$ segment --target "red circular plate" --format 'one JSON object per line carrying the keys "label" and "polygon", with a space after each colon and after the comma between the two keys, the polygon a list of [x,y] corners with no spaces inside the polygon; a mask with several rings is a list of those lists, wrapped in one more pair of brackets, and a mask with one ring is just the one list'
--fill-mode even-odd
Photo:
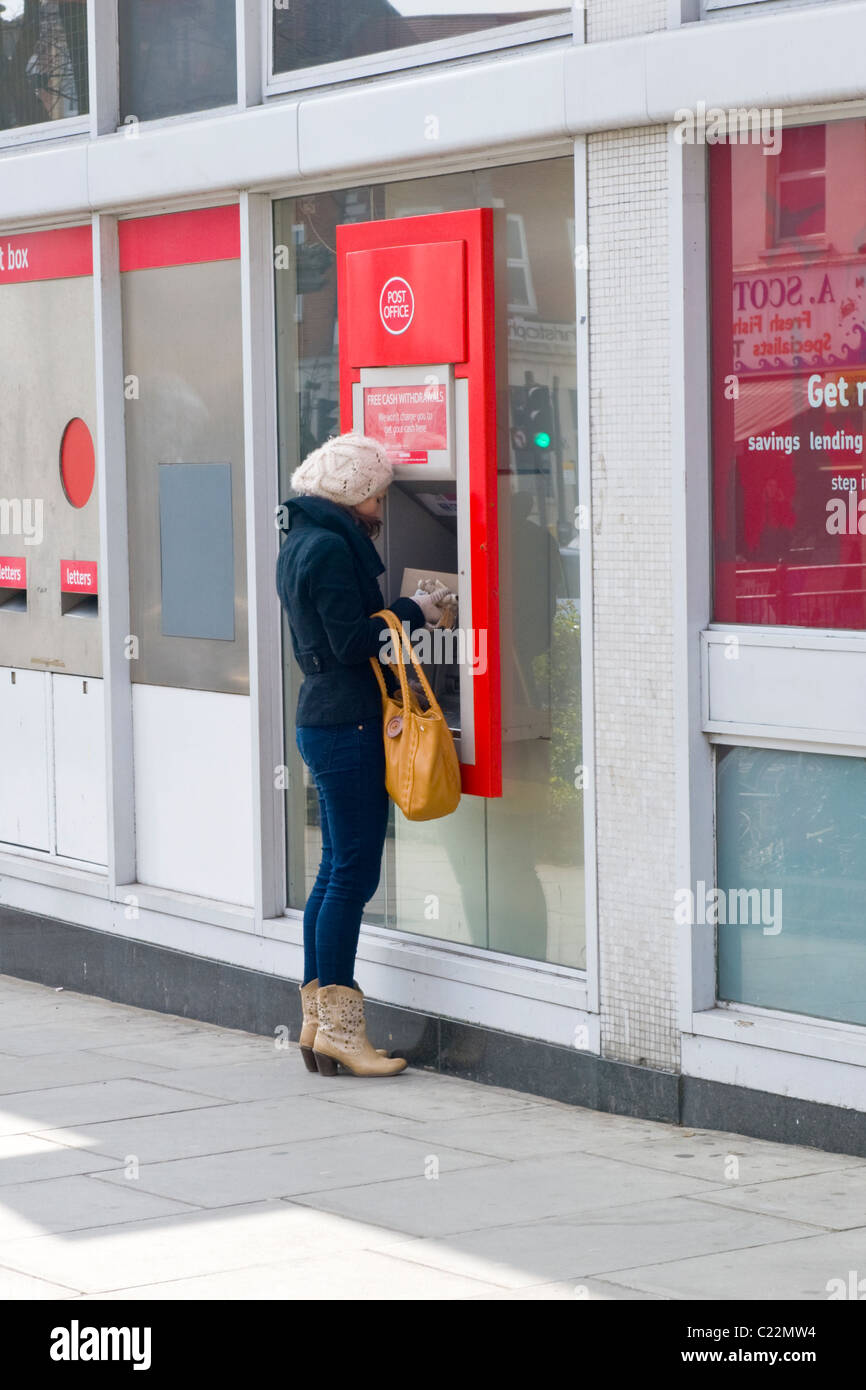
{"label": "red circular plate", "polygon": [[76,416],[67,425],[63,434],[60,451],[60,473],[65,493],[71,505],[79,509],[86,504],[92,493],[95,476],[95,454],[92,436],[85,422]]}

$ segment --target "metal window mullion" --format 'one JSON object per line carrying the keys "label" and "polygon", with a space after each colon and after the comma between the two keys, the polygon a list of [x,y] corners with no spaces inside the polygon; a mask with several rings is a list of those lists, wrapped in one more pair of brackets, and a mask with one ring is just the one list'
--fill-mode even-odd
{"label": "metal window mullion", "polygon": [[[706,684],[700,635],[712,617],[712,537],[710,399],[710,348],[707,161],[707,146],[679,144],[671,127],[668,136],[671,321],[671,430],[673,654],[674,663],[675,889],[694,889],[698,881],[715,884],[714,793],[714,754],[702,728]],[[715,942],[713,930],[700,926],[675,926],[677,1016],[682,1033],[691,1033],[693,1013],[713,1007],[715,1000]]]}
{"label": "metal window mullion", "polygon": [[[576,355],[578,502],[589,522],[580,533],[579,561],[580,569],[581,761],[589,775],[583,777],[584,873],[584,895],[587,1009],[596,1014],[600,1009],[598,892],[597,881],[597,788],[595,746],[595,708],[593,619],[592,490],[590,388],[589,257],[587,139],[582,135],[574,140],[574,204]],[[579,259],[577,250],[585,250]]]}
{"label": "metal window mullion", "polygon": [[120,122],[118,25],[118,0],[87,0],[89,97],[90,115],[90,137],[95,140],[99,135],[115,132]]}
{"label": "metal window mullion", "polygon": [[115,897],[118,885],[136,882],[133,732],[130,631],[128,526],[122,322],[117,217],[99,213],[93,215],[93,288],[96,401],[96,456],[100,536],[99,555],[99,585],[105,713],[105,767],[109,892]]}
{"label": "metal window mullion", "polygon": [[262,55],[262,35],[266,11],[270,13],[270,5],[264,0],[236,0],[237,101],[238,107],[242,109],[261,104],[264,90],[264,73]]}
{"label": "metal window mullion", "polygon": [[269,195],[243,192],[240,197],[243,373],[244,387],[244,462],[245,480],[252,794],[256,931],[262,932],[262,921],[282,914],[286,906],[285,837],[285,791],[275,786],[275,770],[285,762],[283,721],[281,612],[275,588],[275,571],[279,536],[275,514],[279,504],[276,408],[276,368],[274,322],[272,204]]}

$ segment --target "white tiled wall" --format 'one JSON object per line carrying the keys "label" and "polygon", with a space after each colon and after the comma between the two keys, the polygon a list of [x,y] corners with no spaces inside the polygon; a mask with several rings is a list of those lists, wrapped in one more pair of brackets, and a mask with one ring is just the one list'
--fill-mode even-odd
{"label": "white tiled wall", "polygon": [[586,18],[586,42],[597,42],[665,29],[667,25],[669,0],[585,0]]}
{"label": "white tiled wall", "polygon": [[602,1048],[604,1055],[667,1070],[678,1066],[678,1036],[675,1013],[674,828],[668,219],[667,196],[668,162],[665,130],[651,127],[599,134],[588,140],[591,424],[596,713],[596,768]]}

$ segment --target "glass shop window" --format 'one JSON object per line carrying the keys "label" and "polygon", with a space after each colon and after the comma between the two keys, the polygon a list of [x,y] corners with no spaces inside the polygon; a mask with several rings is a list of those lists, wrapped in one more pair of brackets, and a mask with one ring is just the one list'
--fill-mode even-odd
{"label": "glass shop window", "polygon": [[723,622],[863,630],[866,623],[866,128],[862,119],[775,130],[770,140],[718,144],[710,148],[715,620]]}
{"label": "glass shop window", "polygon": [[697,903],[697,920],[715,925],[718,945],[718,998],[853,1024],[866,1024],[866,919],[862,910],[866,885],[866,758],[740,747],[720,748],[717,770],[717,890]]}
{"label": "glass shop window", "polygon": [[5,0],[0,6],[0,131],[58,121],[87,114],[89,110],[88,89],[88,48],[86,0]]}
{"label": "glass shop window", "polygon": [[119,12],[120,95],[122,119],[147,120],[234,104],[237,100],[236,0],[122,0]]}
{"label": "glass shop window", "polygon": [[[580,646],[581,610],[578,527],[576,310],[573,255],[574,165],[569,157],[306,195],[274,204],[275,247],[285,253],[275,263],[278,417],[282,499],[291,495],[288,479],[303,457],[340,429],[335,242],[337,225],[488,206],[504,211],[501,254],[509,269],[508,301],[499,306],[505,320],[508,428],[498,463],[498,496],[503,723],[503,796],[491,799],[465,794],[457,812],[440,820],[413,824],[392,807],[380,886],[365,911],[365,921],[388,929],[580,969],[585,968],[584,805]],[[291,770],[287,798],[289,905],[302,910],[318,868],[322,841],[317,797],[295,749],[294,711],[300,678],[286,630],[284,653],[286,720],[285,747]],[[448,531],[449,519],[432,516],[426,526]]]}

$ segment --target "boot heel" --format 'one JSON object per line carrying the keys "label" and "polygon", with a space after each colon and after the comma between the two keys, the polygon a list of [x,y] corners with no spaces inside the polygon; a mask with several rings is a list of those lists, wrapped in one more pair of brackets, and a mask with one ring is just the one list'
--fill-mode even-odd
{"label": "boot heel", "polygon": [[336,1061],[328,1055],[314,1051],[313,1055],[318,1068],[319,1073],[325,1076],[336,1076],[338,1073],[338,1066]]}
{"label": "boot heel", "polygon": [[314,1053],[312,1048],[303,1045],[300,1049],[307,1071],[314,1072],[318,1070]]}

